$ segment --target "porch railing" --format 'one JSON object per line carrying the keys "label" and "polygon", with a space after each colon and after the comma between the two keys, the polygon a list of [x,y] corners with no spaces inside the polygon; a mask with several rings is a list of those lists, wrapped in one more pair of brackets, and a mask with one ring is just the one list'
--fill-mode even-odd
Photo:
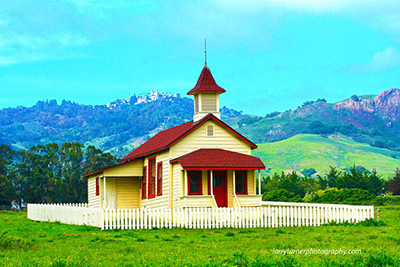
{"label": "porch railing", "polygon": [[220,208],[153,208],[131,209],[111,209],[89,208],[83,206],[28,204],[28,219],[39,221],[59,222],[67,224],[84,225],[89,225],[105,229],[136,229],[169,228],[175,227],[204,229],[217,228],[239,228],[272,227],[316,226],[334,221],[340,223],[345,221],[352,222],[360,222],[374,217],[373,206],[361,206],[318,204],[272,202],[263,202],[264,207]]}

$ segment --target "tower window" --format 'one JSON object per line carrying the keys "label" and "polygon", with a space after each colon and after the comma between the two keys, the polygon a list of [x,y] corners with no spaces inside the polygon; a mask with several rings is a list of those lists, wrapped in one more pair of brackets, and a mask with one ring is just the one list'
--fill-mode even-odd
{"label": "tower window", "polygon": [[203,94],[202,97],[202,111],[209,112],[216,112],[217,110],[217,95],[215,94]]}
{"label": "tower window", "polygon": [[207,128],[207,136],[213,136],[213,132],[214,134],[213,129],[213,125],[208,125]]}
{"label": "tower window", "polygon": [[198,95],[194,95],[194,103],[195,113],[198,113],[199,111],[199,97]]}

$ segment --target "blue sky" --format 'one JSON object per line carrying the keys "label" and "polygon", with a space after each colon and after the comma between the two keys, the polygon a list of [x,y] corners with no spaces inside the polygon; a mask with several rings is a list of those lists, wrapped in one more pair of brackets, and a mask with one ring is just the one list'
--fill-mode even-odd
{"label": "blue sky", "polygon": [[281,111],[296,107],[306,101],[321,98],[334,102],[347,98],[353,94],[376,94],[387,89],[400,86],[400,1],[340,0],[307,0],[299,1],[291,0],[145,1],[93,1],[89,0],[49,1],[17,1],[0,0],[0,108],[33,105],[36,101],[46,99],[68,100],[88,104],[105,104],[119,98],[123,98],[157,89],[162,92],[178,92],[184,95],[194,86],[204,64],[203,41],[207,37],[208,63],[218,84],[228,91],[221,96],[221,104],[247,113],[262,115],[277,110]]}

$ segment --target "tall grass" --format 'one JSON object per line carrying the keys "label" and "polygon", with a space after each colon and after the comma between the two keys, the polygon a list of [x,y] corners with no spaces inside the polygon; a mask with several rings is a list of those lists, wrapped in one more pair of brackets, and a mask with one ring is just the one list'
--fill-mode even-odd
{"label": "tall grass", "polygon": [[32,248],[32,243],[26,240],[18,238],[16,238],[12,236],[11,237],[6,230],[6,232],[0,233],[0,248],[5,250],[16,249],[28,249]]}

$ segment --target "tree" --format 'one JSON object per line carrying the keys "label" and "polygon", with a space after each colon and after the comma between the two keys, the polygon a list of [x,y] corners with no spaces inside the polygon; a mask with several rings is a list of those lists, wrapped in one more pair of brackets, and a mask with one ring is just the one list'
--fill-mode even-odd
{"label": "tree", "polygon": [[394,177],[387,182],[388,190],[389,191],[393,193],[393,195],[400,195],[400,171],[397,167],[396,172],[395,177]]}
{"label": "tree", "polygon": [[[341,174],[342,173],[335,168],[336,167],[330,166],[330,169],[327,175],[326,176],[326,187],[335,187],[336,182],[338,178]],[[324,188],[323,185],[322,187]]]}
{"label": "tree", "polygon": [[307,169],[303,169],[301,172],[304,176],[309,177],[310,177],[314,174],[318,172],[313,168],[309,168]]}
{"label": "tree", "polygon": [[356,95],[352,95],[351,97],[351,101],[352,100],[357,102],[360,101],[359,97]]}
{"label": "tree", "polygon": [[310,123],[309,128],[311,132],[311,133],[318,134],[323,134],[330,133],[334,131],[334,127],[332,127],[319,121],[314,121]]}
{"label": "tree", "polygon": [[383,141],[377,140],[373,142],[372,146],[381,148],[385,148],[385,143],[384,145]]}
{"label": "tree", "polygon": [[87,181],[82,176],[93,171],[114,165],[118,163],[118,159],[109,153],[103,153],[100,149],[90,146],[86,149],[79,143],[66,143],[60,147],[56,144],[39,145],[31,147],[28,151],[14,151],[6,145],[0,145],[0,202],[4,204],[9,204],[14,199],[19,201],[23,198],[25,202],[36,203],[69,202],[87,202]]}
{"label": "tree", "polygon": [[380,175],[377,174],[376,169],[373,169],[371,173],[370,174],[366,174],[364,175],[365,181],[367,185],[367,190],[372,193],[376,195],[379,195],[382,191],[383,187],[384,189],[385,184],[383,180]]}
{"label": "tree", "polygon": [[13,169],[13,158],[14,154],[10,147],[6,145],[2,144],[0,146],[0,189],[1,187],[0,194],[0,203],[5,204],[9,204],[11,200],[15,197],[12,180],[10,177],[11,174]]}

